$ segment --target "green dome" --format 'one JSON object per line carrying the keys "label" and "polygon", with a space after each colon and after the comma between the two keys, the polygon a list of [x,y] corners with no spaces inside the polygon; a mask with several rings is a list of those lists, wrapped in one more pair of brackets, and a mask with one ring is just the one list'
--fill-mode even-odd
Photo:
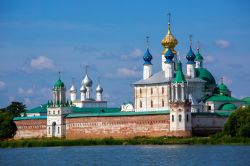
{"label": "green dome", "polygon": [[195,57],[195,61],[202,61],[203,59],[202,54],[201,56],[200,52],[198,52]]}
{"label": "green dome", "polygon": [[225,104],[221,106],[220,106],[219,110],[226,110],[229,111],[227,110],[233,111],[231,110],[236,110],[237,108],[234,104],[228,103]]}
{"label": "green dome", "polygon": [[225,94],[229,92],[229,90],[227,86],[225,84],[221,83],[218,87],[219,93],[221,94]]}
{"label": "green dome", "polygon": [[203,68],[196,68],[195,70],[196,74],[196,78],[197,77],[205,81],[207,81],[206,85],[216,85],[216,84],[215,80],[213,76],[207,69]]}
{"label": "green dome", "polygon": [[63,88],[64,86],[64,84],[60,79],[56,81],[54,85],[55,88]]}

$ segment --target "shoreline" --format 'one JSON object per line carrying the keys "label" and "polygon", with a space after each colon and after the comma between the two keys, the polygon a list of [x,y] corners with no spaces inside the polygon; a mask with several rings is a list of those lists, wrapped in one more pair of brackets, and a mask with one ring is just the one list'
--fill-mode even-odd
{"label": "shoreline", "polygon": [[2,140],[0,143],[0,148],[7,148],[30,147],[45,147],[68,146],[86,146],[109,145],[250,145],[250,138],[245,138],[225,136],[220,137],[212,136],[210,137],[185,137],[181,138],[173,137],[139,137],[124,139],[107,138],[101,139],[72,139],[46,138],[33,138],[29,139],[9,140]]}

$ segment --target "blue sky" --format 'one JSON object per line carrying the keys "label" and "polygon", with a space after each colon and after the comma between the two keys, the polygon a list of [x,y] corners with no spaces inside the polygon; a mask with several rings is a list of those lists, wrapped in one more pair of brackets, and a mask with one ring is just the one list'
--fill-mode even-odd
{"label": "blue sky", "polygon": [[58,70],[62,71],[62,79],[69,89],[73,77],[78,90],[84,74],[84,65],[89,64],[89,74],[94,82],[93,90],[95,90],[98,77],[101,77],[101,83],[104,89],[104,95],[110,106],[119,106],[124,102],[133,101],[133,90],[131,84],[142,77],[142,57],[146,49],[145,36],[150,35],[150,50],[153,55],[154,72],[159,71],[161,67],[161,52],[163,48],[160,43],[167,31],[167,13],[171,12],[171,20],[172,32],[179,42],[176,49],[181,54],[182,63],[186,62],[185,56],[188,51],[189,42],[188,35],[193,34],[193,46],[195,50],[198,40],[201,44],[201,52],[205,59],[205,67],[210,70],[218,83],[222,76],[234,96],[239,98],[250,96],[250,67],[249,63],[250,57],[250,1],[244,0],[239,1],[227,0],[220,0],[201,1],[197,0],[181,1],[160,0],[156,1],[129,0],[125,1],[109,0],[104,1],[98,0],[71,1],[55,0],[31,1],[0,0],[0,107],[4,107],[14,100],[24,102],[30,108],[47,102],[51,97],[50,91],[54,83],[58,78]]}

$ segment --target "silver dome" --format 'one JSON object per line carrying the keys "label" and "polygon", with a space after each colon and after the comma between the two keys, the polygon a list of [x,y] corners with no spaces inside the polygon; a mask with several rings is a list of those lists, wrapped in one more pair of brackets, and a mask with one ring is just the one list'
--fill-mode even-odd
{"label": "silver dome", "polygon": [[96,92],[98,92],[102,93],[103,91],[103,89],[100,85],[99,83],[96,89]]}
{"label": "silver dome", "polygon": [[76,89],[74,85],[72,85],[70,89],[70,92],[76,92]]}
{"label": "silver dome", "polygon": [[87,87],[91,87],[93,82],[92,81],[88,76],[87,73],[83,81],[81,82]]}
{"label": "silver dome", "polygon": [[86,87],[83,85],[82,85],[80,89],[80,91],[86,93],[87,91]]}

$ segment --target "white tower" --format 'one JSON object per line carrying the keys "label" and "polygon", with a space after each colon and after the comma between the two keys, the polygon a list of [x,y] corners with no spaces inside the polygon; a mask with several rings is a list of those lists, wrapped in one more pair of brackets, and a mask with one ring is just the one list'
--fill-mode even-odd
{"label": "white tower", "polygon": [[72,78],[72,85],[70,89],[70,98],[72,102],[76,100],[76,97],[77,91],[74,84],[74,80]]}
{"label": "white tower", "polygon": [[149,38],[147,35],[146,39],[147,37],[147,49],[143,57],[144,61],[143,68],[143,79],[146,79],[152,76],[153,73],[151,72],[153,72],[152,65],[151,61],[153,57],[152,56],[150,52],[149,51]]}
{"label": "white tower", "polygon": [[178,61],[177,67],[176,76],[174,80],[171,85],[171,92],[170,113],[170,129],[173,133],[173,135],[178,136],[179,133],[185,134],[186,136],[191,135],[191,104],[188,99],[187,84],[187,83],[183,74],[182,69],[182,64]]}
{"label": "white tower", "polygon": [[171,49],[168,49],[168,50],[165,55],[165,59],[166,59],[164,66],[165,76],[168,80],[171,80],[173,76],[173,60],[174,54],[173,54]]}
{"label": "white tower", "polygon": [[199,51],[200,50],[199,46],[197,49],[197,53],[195,57],[195,66],[196,64],[195,68],[203,68],[203,58]]}
{"label": "white tower", "polygon": [[60,72],[59,74],[59,78],[54,85],[53,90],[52,88],[53,94],[53,98],[52,103],[48,103],[47,110],[47,137],[65,137],[66,131],[66,127],[65,123],[63,119],[65,114],[69,114],[71,112],[71,108],[67,100],[67,103],[66,100],[66,88],[64,84],[60,79]]}
{"label": "white tower", "polygon": [[85,101],[86,99],[86,94],[87,90],[85,86],[83,84],[80,89],[80,99],[81,101]]}
{"label": "white tower", "polygon": [[86,88],[87,89],[86,94],[86,99],[91,99],[92,95],[91,97],[92,93],[92,86],[93,82],[92,81],[89,77],[87,71],[88,66],[86,64],[86,74],[84,79],[83,79],[82,83]]}
{"label": "white tower", "polygon": [[195,58],[195,54],[193,53],[192,46],[192,35],[190,35],[190,49],[186,57],[188,61],[187,64],[187,76],[190,78],[194,78],[195,76],[195,64],[194,62]]}
{"label": "white tower", "polygon": [[100,84],[101,83],[99,83],[96,89],[96,101],[102,101],[102,97],[103,89]]}

